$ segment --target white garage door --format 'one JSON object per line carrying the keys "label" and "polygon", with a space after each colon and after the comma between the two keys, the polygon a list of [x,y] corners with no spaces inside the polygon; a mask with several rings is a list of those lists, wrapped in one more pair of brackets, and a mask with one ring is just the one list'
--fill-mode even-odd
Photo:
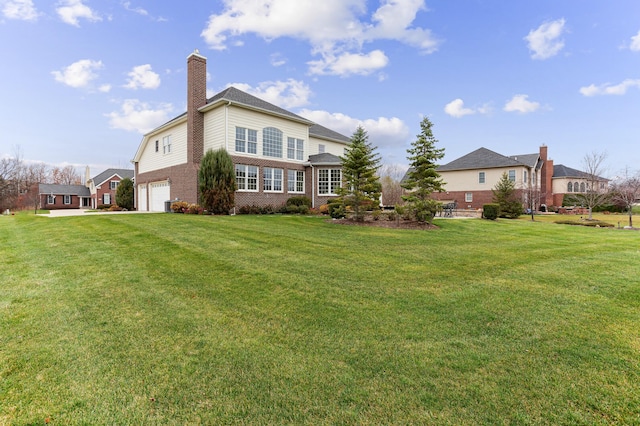
{"label": "white garage door", "polygon": [[170,200],[170,185],[166,182],[159,182],[150,184],[150,211],[163,212],[164,210],[164,205],[165,201]]}
{"label": "white garage door", "polygon": [[138,211],[147,211],[147,186],[145,185],[140,185],[138,190],[137,207]]}

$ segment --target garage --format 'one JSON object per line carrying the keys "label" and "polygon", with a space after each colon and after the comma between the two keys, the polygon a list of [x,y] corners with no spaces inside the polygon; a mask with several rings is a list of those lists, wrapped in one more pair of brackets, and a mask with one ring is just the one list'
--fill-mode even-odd
{"label": "garage", "polygon": [[165,182],[150,183],[150,192],[149,196],[150,206],[150,211],[160,212],[164,212],[164,205],[165,201],[170,200],[170,188],[169,183],[165,181]]}
{"label": "garage", "polygon": [[144,185],[139,185],[138,189],[137,206],[137,210],[140,211],[147,211],[147,186],[146,184]]}

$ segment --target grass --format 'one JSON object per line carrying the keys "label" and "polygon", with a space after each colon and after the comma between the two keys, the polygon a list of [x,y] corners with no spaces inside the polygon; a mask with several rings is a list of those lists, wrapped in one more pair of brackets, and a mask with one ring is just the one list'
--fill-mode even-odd
{"label": "grass", "polygon": [[441,229],[427,232],[333,225],[318,217],[270,216],[213,217],[166,214],[51,218],[22,215],[0,218],[0,424],[119,424],[584,424],[640,424],[640,253],[637,232],[554,225],[528,221],[436,220]]}
{"label": "grass", "polygon": [[[607,214],[596,212],[598,213],[592,213],[592,219],[595,221],[604,222],[617,228],[621,228],[628,225],[629,221],[629,217],[627,213],[617,213]],[[539,215],[535,215],[535,221],[550,223],[555,223],[571,221],[579,223],[583,222],[589,217],[586,215],[575,215],[553,214],[543,214]],[[632,220],[633,220],[634,227],[640,227],[640,219],[637,213],[634,212]],[[519,220],[527,220],[531,221],[531,215],[522,215]]]}

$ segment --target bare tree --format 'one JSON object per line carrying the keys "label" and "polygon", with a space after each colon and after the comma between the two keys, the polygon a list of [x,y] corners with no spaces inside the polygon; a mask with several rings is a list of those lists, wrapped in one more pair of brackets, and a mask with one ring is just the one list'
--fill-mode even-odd
{"label": "bare tree", "polygon": [[582,193],[572,195],[572,200],[588,208],[588,219],[592,221],[592,209],[606,203],[610,198],[610,193],[607,179],[603,178],[604,171],[604,162],[607,157],[606,152],[598,152],[594,151],[584,156],[583,161],[583,174],[581,178],[586,181],[586,191]]}
{"label": "bare tree", "polygon": [[401,181],[406,171],[400,166],[396,164],[384,164],[379,168],[380,181],[382,185],[382,205],[391,206],[401,204],[403,203],[402,196],[404,191],[401,185]]}
{"label": "bare tree", "polygon": [[23,190],[25,194],[25,200],[37,211],[40,202],[39,185],[41,183],[47,183],[49,176],[49,169],[45,163],[33,163],[23,167],[22,179],[21,179]]}
{"label": "bare tree", "polygon": [[536,182],[530,182],[525,183],[522,189],[523,202],[531,216],[531,220],[535,222],[535,211],[538,210],[540,204],[540,200],[546,195],[542,193],[539,186]]}
{"label": "bare tree", "polygon": [[53,184],[70,185],[77,185],[82,183],[81,176],[77,172],[73,166],[69,165],[62,168],[54,167],[51,171],[51,180]]}
{"label": "bare tree", "polygon": [[0,211],[15,208],[20,191],[20,178],[22,166],[22,161],[19,148],[16,148],[13,156],[0,158]]}
{"label": "bare tree", "polygon": [[629,227],[633,227],[633,223],[632,219],[633,215],[633,206],[640,198],[640,172],[636,172],[633,176],[628,169],[625,169],[624,176],[612,185],[612,195],[611,199],[615,202],[624,206],[628,213]]}

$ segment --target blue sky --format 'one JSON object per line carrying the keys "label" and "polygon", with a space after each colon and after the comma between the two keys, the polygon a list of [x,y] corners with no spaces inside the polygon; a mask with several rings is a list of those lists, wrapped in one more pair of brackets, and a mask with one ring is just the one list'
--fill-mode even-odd
{"label": "blue sky", "polygon": [[13,154],[18,146],[25,161],[42,161],[52,165],[90,166],[94,175],[109,167],[132,167],[130,162],[145,132],[184,111],[186,99],[186,57],[197,48],[208,60],[208,89],[210,96],[231,84],[349,136],[361,123],[386,164],[407,165],[406,151],[418,132],[421,119],[427,115],[434,124],[434,134],[445,151],[444,164],[482,146],[506,155],[534,153],[545,143],[554,162],[580,169],[585,154],[607,151],[607,176],[613,176],[623,168],[640,169],[640,1],[546,0],[529,1],[479,0],[225,0],[173,2],[146,0],[0,0],[0,94],[0,114],[4,136],[0,145],[0,156]]}

